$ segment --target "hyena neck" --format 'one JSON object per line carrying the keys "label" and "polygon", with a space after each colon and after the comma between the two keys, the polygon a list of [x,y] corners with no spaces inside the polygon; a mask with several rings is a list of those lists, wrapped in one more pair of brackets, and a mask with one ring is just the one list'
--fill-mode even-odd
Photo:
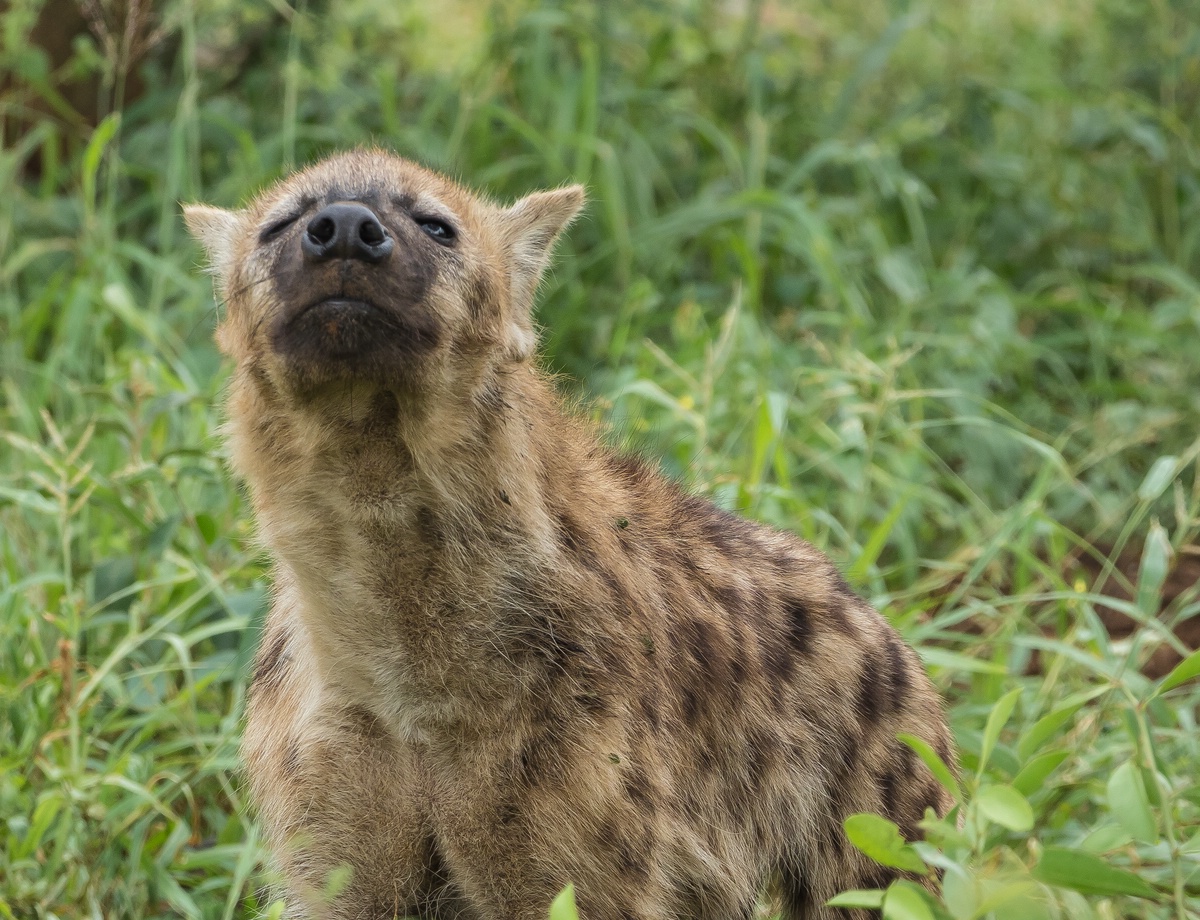
{"label": "hyena neck", "polygon": [[394,393],[354,393],[354,415],[315,423],[308,408],[298,413],[242,378],[231,394],[231,437],[235,465],[250,484],[264,538],[281,567],[280,578],[294,585],[298,614],[326,671],[381,715],[403,722],[424,711],[420,723],[477,720],[480,705],[496,718],[537,685],[539,660],[508,649],[512,636],[533,635],[546,605],[538,602],[560,588],[554,581],[562,549],[553,510],[583,487],[583,475],[563,475],[586,456],[589,434],[561,412],[549,383],[525,366],[487,382],[466,399],[447,400],[420,417],[408,416]]}

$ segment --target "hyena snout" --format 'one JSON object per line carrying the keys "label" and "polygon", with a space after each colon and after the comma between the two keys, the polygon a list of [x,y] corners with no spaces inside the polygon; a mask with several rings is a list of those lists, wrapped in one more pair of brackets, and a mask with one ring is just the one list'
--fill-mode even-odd
{"label": "hyena snout", "polygon": [[394,241],[373,211],[360,202],[336,202],[325,207],[312,218],[301,238],[300,245],[307,262],[324,262],[336,259],[348,259],[374,263],[383,262],[394,250]]}

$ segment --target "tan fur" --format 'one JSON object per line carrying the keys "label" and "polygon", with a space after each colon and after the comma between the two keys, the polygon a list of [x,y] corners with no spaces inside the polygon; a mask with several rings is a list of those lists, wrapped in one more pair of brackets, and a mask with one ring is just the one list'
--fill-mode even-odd
{"label": "tan fur", "polygon": [[[551,385],[532,361],[532,298],[554,239],[583,203],[578,187],[537,194],[505,209],[407,161],[372,150],[333,157],[265,191],[243,212],[188,211],[189,225],[209,250],[228,309],[217,339],[236,364],[228,405],[233,464],[249,484],[259,527],[274,560],[276,594],[258,657],[243,748],[251,789],[285,882],[291,916],[304,918],[467,917],[479,920],[535,920],[562,886],[574,881],[585,920],[750,918],[765,883],[776,877],[786,917],[853,917],[822,905],[840,889],[886,885],[892,874],[858,854],[845,840],[841,820],[853,811],[883,812],[912,837],[927,806],[943,815],[951,803],[895,734],[910,731],[953,760],[940,703],[917,658],[881,616],[853,594],[824,555],[796,537],[736,518],[684,493],[646,466],[603,448],[590,428],[563,411]],[[367,202],[399,244],[386,263],[312,269],[294,255],[306,223],[323,204],[338,199]],[[298,344],[287,323],[304,298],[347,294],[374,302],[393,290],[380,336],[396,359],[325,358],[320,328]],[[432,212],[459,230],[451,248],[427,240],[412,220]],[[336,315],[327,323],[331,343],[357,334]],[[264,230],[293,215],[299,219],[264,240]]]}

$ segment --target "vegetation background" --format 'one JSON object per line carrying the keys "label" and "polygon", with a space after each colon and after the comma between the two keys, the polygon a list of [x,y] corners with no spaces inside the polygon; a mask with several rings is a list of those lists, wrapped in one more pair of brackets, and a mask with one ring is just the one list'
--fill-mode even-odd
{"label": "vegetation background", "polygon": [[854,840],[881,860],[943,868],[942,899],[895,887],[883,903],[889,918],[1178,918],[1200,912],[1200,735],[1197,723],[1200,549],[1200,3],[1195,0],[607,0],[603,2],[349,0],[92,0],[58,57],[30,43],[34,26],[67,26],[72,3],[11,0],[0,7],[0,791],[0,916],[12,918],[227,918],[279,912],[236,772],[239,719],[268,587],[242,494],[223,466],[219,406],[225,372],[210,338],[218,306],[179,219],[180,200],[232,205],[286,170],[335,149],[375,142],[449,171],[502,198],[576,179],[591,189],[587,217],[571,230],[541,299],[547,361],[629,445],[723,505],[804,535],[827,551],[916,646],[947,699],[963,759],[963,828],[931,822],[928,843],[906,848],[870,818],[852,822]]}

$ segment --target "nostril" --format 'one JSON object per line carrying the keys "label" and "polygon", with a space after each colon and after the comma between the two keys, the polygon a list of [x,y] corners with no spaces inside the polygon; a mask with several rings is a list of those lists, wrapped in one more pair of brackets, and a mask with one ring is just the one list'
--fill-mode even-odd
{"label": "nostril", "polygon": [[375,219],[367,219],[362,222],[359,228],[359,237],[362,242],[370,246],[377,246],[385,240],[386,236],[380,224]]}
{"label": "nostril", "polygon": [[307,235],[311,241],[322,246],[331,242],[336,234],[336,223],[331,217],[319,217],[308,224],[306,231]]}

